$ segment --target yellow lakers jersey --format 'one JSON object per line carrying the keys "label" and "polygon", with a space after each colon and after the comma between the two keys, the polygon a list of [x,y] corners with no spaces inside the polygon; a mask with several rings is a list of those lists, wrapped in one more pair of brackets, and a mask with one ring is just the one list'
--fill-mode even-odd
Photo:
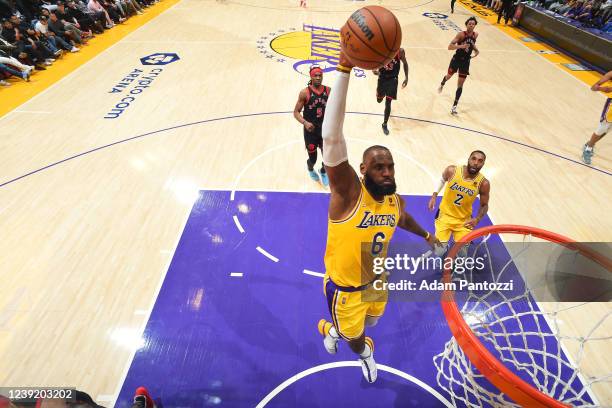
{"label": "yellow lakers jersey", "polygon": [[464,166],[456,166],[455,172],[446,185],[440,207],[440,212],[461,220],[469,220],[472,216],[472,206],[475,199],[479,192],[479,188],[482,181],[485,177],[480,173],[473,179],[464,179],[463,174]]}
{"label": "yellow lakers jersey", "polygon": [[396,194],[385,196],[382,202],[376,201],[361,182],[361,192],[357,203],[350,215],[342,220],[334,220],[328,219],[328,233],[325,260],[326,275],[337,285],[348,287],[358,287],[372,282],[376,276],[373,270],[373,257],[386,257],[388,243],[392,237],[400,217],[400,203]]}

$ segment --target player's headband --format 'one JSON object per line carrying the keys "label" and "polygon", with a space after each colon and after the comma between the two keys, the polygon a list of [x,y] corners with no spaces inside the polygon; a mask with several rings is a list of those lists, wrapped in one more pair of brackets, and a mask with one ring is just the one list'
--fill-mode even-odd
{"label": "player's headband", "polygon": [[322,75],[323,73],[322,69],[318,66],[313,66],[312,68],[311,66],[309,73],[311,78],[315,76],[316,74],[320,74]]}

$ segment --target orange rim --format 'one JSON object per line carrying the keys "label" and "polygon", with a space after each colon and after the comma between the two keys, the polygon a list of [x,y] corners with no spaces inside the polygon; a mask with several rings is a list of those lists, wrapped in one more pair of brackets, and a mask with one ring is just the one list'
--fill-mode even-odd
{"label": "orange rim", "polygon": [[[569,405],[556,400],[540,391],[516,375],[487,350],[465,321],[454,298],[454,293],[451,289],[443,292],[441,302],[442,308],[452,333],[460,347],[474,365],[492,384],[518,404],[528,407],[569,407]],[[461,248],[475,239],[490,234],[513,233],[533,236],[566,246],[570,249],[579,251],[601,265],[608,270],[612,270],[612,261],[589,248],[567,237],[541,229],[526,226],[514,225],[493,225],[472,231],[455,244],[448,253],[448,258],[454,259]],[[450,283],[452,272],[450,266],[444,269],[443,283]]]}

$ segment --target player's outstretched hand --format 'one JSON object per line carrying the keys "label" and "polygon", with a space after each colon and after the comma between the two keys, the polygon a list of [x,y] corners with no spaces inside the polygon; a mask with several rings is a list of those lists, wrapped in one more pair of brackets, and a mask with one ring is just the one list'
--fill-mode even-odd
{"label": "player's outstretched hand", "polygon": [[407,86],[408,82],[408,78],[406,78],[402,83],[402,88],[405,88]]}
{"label": "player's outstretched hand", "polygon": [[435,197],[431,197],[429,201],[428,206],[429,211],[433,211],[435,207],[436,199]]}

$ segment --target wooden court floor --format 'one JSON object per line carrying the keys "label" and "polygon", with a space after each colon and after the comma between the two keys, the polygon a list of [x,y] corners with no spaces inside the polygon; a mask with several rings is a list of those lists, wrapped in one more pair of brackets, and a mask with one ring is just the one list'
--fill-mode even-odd
{"label": "wooden court floor", "polygon": [[[311,44],[300,39],[310,26],[338,29],[357,6],[378,3],[393,10],[403,27],[403,44],[410,67],[409,83],[393,104],[389,137],[381,132],[383,106],[375,103],[376,78],[369,72],[351,79],[344,132],[348,139],[350,162],[357,164],[363,150],[371,144],[384,144],[394,152],[399,193],[426,196],[446,165],[465,162],[470,151],[480,149],[488,154],[483,172],[492,184],[489,216],[496,223],[521,224],[547,229],[583,241],[612,241],[612,145],[605,138],[598,144],[592,167],[580,163],[580,149],[596,128],[606,96],[590,91],[588,86],[483,20],[477,27],[480,56],[473,60],[456,117],[449,115],[457,79],[450,80],[441,96],[435,92],[453,54],[445,48],[455,34],[450,23],[444,30],[424,13],[443,13],[459,28],[471,13],[459,6],[451,16],[446,0],[369,1],[311,0],[307,9],[298,7],[298,1],[276,0],[199,1],[183,0],[0,119],[0,384],[27,386],[71,385],[86,391],[110,407],[118,393],[192,205],[200,190],[323,191],[306,173],[302,131],[290,112],[308,78],[297,72],[305,66]],[[271,39],[297,32],[281,49],[285,56],[270,47]],[[607,357],[599,361],[608,372],[612,361]],[[167,58],[165,65],[156,65],[158,53]],[[330,84],[332,74],[327,74],[323,83]]]}

